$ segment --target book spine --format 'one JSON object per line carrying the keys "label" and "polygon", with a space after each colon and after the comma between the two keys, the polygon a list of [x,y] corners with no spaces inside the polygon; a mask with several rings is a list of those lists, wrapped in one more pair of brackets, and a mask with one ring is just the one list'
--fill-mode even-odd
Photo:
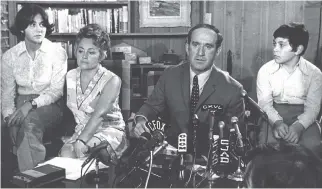
{"label": "book spine", "polygon": [[114,28],[114,32],[112,33],[119,33],[119,18],[118,9],[113,9],[114,17],[114,26],[113,24]]}
{"label": "book spine", "polygon": [[122,18],[123,22],[123,33],[128,33],[128,7],[126,6],[122,6],[123,12],[122,10],[123,15],[122,13],[123,20]]}

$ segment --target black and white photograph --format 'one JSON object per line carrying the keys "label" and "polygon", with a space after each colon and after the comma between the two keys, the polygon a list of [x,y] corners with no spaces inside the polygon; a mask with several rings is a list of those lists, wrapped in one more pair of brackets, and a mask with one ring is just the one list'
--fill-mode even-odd
{"label": "black and white photograph", "polygon": [[322,0],[311,0],[246,1],[240,0],[21,0],[1,0],[0,102],[1,106],[1,188],[322,188]]}

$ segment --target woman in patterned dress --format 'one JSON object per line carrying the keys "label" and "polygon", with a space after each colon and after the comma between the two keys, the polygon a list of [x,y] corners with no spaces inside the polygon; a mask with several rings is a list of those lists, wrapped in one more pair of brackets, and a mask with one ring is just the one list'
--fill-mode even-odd
{"label": "woman in patterned dress", "polygon": [[100,62],[106,58],[107,54],[110,54],[110,40],[108,34],[102,30],[100,26],[96,24],[89,24],[81,29],[77,35],[75,45],[75,53],[77,60],[78,68],[69,71],[66,76],[67,86],[67,105],[74,115],[76,123],[75,132],[72,137],[66,140],[64,145],[61,150],[60,155],[64,157],[78,158],[82,158],[86,157],[88,149],[103,142],[108,142],[107,151],[111,160],[115,162],[122,154],[127,147],[127,143],[125,131],[125,124],[118,103],[121,84],[121,79],[112,72],[101,66]]}

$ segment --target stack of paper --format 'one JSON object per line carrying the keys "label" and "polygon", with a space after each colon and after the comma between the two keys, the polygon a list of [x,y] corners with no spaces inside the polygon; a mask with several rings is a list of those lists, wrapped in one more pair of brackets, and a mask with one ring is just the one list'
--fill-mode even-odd
{"label": "stack of paper", "polygon": [[[62,157],[56,157],[52,159],[40,164],[37,165],[40,166],[50,164],[59,167],[64,168],[66,171],[66,179],[71,180],[76,180],[80,178],[81,176],[81,166],[85,160],[86,159],[77,159]],[[84,166],[82,174],[84,174],[84,173],[87,169],[89,166],[87,173],[91,171],[91,170],[95,170],[95,161],[94,163],[90,163],[85,166]],[[103,164],[104,163],[99,162],[99,169],[106,168],[108,168],[109,167]]]}

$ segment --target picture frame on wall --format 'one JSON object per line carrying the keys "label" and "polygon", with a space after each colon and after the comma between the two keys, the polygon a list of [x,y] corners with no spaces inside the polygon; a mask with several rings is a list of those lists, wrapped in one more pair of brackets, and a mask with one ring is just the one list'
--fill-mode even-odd
{"label": "picture frame on wall", "polygon": [[143,0],[139,2],[140,23],[140,27],[191,27],[191,17],[190,19],[191,11],[191,0],[168,0],[164,1],[152,0]]}

